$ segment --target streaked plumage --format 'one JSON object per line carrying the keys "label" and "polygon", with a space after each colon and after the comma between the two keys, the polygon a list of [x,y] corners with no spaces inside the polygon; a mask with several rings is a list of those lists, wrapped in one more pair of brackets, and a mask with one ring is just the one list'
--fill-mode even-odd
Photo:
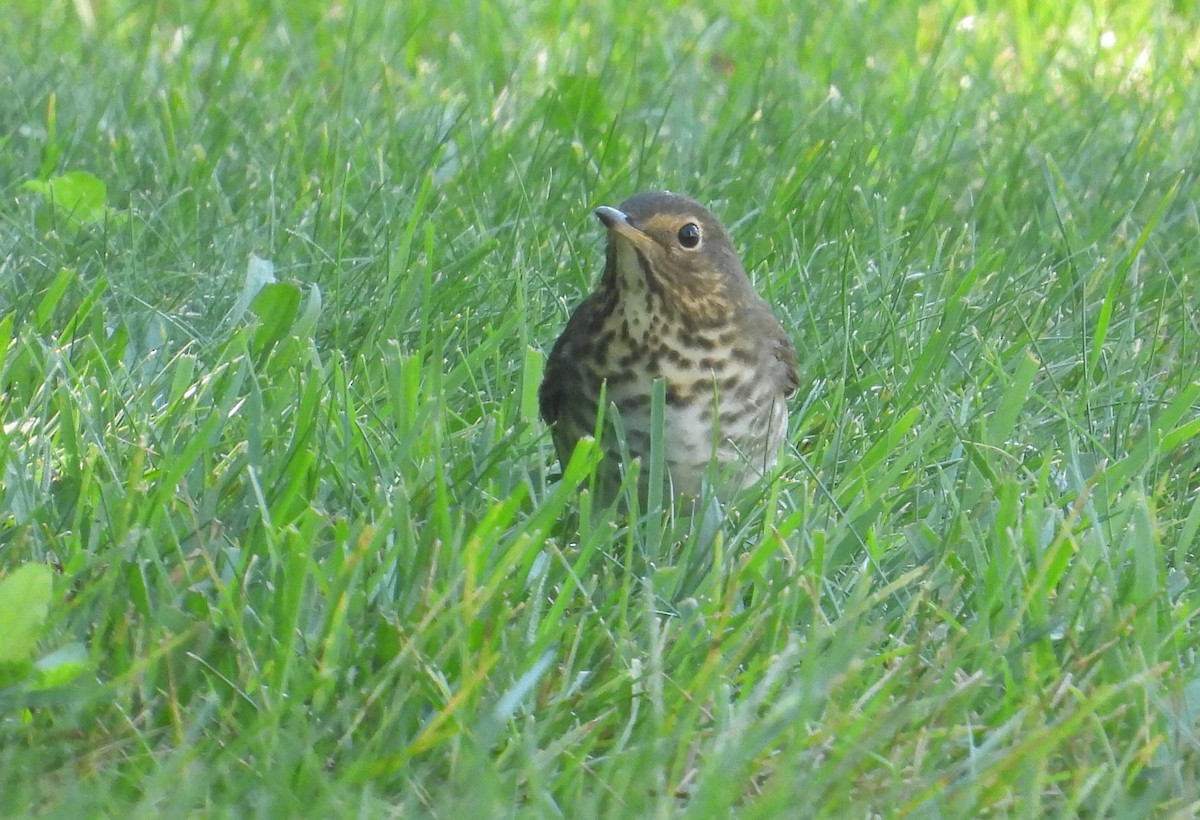
{"label": "streaked plumage", "polygon": [[[665,381],[664,455],[672,488],[677,495],[696,495],[714,454],[723,496],[752,482],[773,466],[787,432],[787,399],[798,387],[795,349],[769,307],[755,291],[722,224],[694,199],[669,193],[642,193],[629,198],[617,209],[601,207],[595,212],[608,230],[607,262],[597,290],[578,306],[550,354],[539,395],[541,415],[551,425],[557,452],[564,465],[580,437],[594,433],[602,387],[606,384],[606,400],[618,408],[630,455],[646,457],[650,451],[650,408],[652,383],[659,377]],[[609,498],[621,482],[616,437],[606,430],[600,490]]]}

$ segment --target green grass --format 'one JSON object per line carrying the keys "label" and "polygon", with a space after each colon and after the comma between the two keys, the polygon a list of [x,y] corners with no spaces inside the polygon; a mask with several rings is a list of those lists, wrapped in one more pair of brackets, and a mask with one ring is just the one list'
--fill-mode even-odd
{"label": "green grass", "polygon": [[[72,816],[284,815],[843,816],[1189,816],[1200,808],[1200,561],[1200,218],[1195,207],[1200,156],[1200,17],[1185,3],[837,3],[681,4],[473,3],[9,2],[0,23],[0,315],[0,814]],[[660,186],[698,196],[729,223],[748,268],[798,345],[803,381],[779,475],[726,509],[693,519],[596,515],[575,485],[595,466],[596,450],[580,449],[562,481],[534,397],[545,353],[602,265],[601,232],[590,209]],[[253,256],[270,261],[278,279],[246,307]]]}

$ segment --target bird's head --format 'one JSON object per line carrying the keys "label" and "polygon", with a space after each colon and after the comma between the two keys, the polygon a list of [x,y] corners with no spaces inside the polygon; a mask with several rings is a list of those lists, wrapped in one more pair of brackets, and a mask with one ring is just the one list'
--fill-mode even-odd
{"label": "bird's head", "polygon": [[733,303],[749,289],[749,281],[725,228],[707,208],[689,197],[665,192],[635,194],[616,208],[604,206],[596,209],[596,215],[608,230],[608,250],[605,283],[628,296],[647,291],[662,298],[667,305],[688,313],[718,318],[715,314],[727,314]]}

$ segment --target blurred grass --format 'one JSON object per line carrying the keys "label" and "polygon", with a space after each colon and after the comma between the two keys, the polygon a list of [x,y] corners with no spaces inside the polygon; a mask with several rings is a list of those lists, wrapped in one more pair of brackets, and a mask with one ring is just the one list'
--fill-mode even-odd
{"label": "blurred grass", "polygon": [[[1191,815],[1198,800],[1195,558],[1200,521],[1197,158],[1196,15],[1186,5],[1149,2],[697,5],[477,4],[36,3],[14,0],[0,25],[0,283],[0,574],[41,563],[56,570],[35,664],[0,668],[0,806],[5,814],[359,813],[606,814]],[[532,399],[543,355],[601,265],[592,207],[657,186],[688,192],[714,205],[799,347],[804,380],[781,478],[714,518],[622,522],[573,514],[591,503],[561,480]],[[103,182],[103,208],[69,208],[56,181],[74,172]],[[246,310],[235,310],[252,254],[272,262],[278,280]],[[580,450],[566,478],[585,477],[597,454]]]}

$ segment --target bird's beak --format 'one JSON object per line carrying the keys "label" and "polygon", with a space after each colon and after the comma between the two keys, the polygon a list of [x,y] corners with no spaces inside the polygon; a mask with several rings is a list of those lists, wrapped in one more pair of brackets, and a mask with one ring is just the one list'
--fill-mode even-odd
{"label": "bird's beak", "polygon": [[621,238],[635,247],[643,248],[653,242],[649,236],[633,226],[625,213],[618,209],[606,206],[600,206],[595,210],[595,214],[613,236]]}

